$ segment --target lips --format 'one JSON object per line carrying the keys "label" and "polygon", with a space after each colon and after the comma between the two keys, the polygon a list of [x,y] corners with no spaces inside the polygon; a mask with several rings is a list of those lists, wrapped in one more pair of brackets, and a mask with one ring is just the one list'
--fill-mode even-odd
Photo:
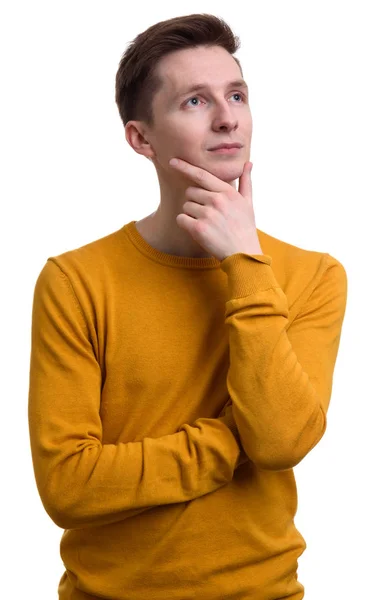
{"label": "lips", "polygon": [[226,149],[233,148],[241,148],[242,146],[242,144],[236,143],[223,143],[209,149],[210,150],[215,150],[223,148],[228,148]]}

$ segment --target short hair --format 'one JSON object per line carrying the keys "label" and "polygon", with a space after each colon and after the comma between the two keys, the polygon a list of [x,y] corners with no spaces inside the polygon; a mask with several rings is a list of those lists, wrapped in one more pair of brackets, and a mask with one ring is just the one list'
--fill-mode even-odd
{"label": "short hair", "polygon": [[[209,14],[201,13],[172,18],[155,24],[139,34],[132,40],[121,58],[116,76],[115,91],[115,99],[124,128],[129,120],[141,120],[151,127],[154,123],[153,104],[154,95],[161,87],[162,81],[156,71],[156,67],[161,58],[174,51],[201,46],[220,46],[233,55],[240,47],[240,38],[235,35],[230,27],[222,18]],[[243,77],[242,67],[238,59],[233,56],[240,69]]]}

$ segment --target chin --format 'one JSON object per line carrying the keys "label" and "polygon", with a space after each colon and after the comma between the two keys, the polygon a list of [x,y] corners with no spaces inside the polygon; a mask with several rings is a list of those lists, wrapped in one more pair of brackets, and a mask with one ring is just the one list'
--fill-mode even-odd
{"label": "chin", "polygon": [[230,163],[230,164],[221,164],[210,166],[206,169],[220,179],[226,182],[230,182],[235,180],[239,178],[242,174],[245,162],[240,159]]}

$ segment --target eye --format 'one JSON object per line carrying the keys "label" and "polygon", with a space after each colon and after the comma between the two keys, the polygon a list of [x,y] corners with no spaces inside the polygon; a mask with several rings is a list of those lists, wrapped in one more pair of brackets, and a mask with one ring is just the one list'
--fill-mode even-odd
{"label": "eye", "polygon": [[[189,105],[187,104],[192,100],[199,99],[195,96],[190,98],[186,101],[185,105]],[[196,106],[194,103],[193,106]]]}
{"label": "eye", "polygon": [[[244,101],[244,96],[243,94],[239,92],[236,92],[231,95],[233,96],[239,96],[241,99],[241,101]],[[190,101],[194,100],[198,100],[198,97],[196,96],[192,96],[194,97],[190,97],[185,103],[185,107],[186,106],[188,105]],[[191,105],[194,106],[198,106],[195,103]]]}
{"label": "eye", "polygon": [[243,94],[239,93],[238,94],[237,92],[232,95],[234,96],[240,96],[241,99],[244,100],[244,98]]}

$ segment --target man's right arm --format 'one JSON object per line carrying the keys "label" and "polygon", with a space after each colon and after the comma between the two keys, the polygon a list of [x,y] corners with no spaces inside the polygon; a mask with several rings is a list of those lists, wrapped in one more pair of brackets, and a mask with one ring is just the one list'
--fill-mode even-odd
{"label": "man's right arm", "polygon": [[32,330],[28,411],[31,452],[37,488],[46,512],[59,527],[70,529],[102,525],[117,522],[156,506],[188,501],[212,492],[231,481],[236,467],[243,461],[239,437],[230,406],[217,418],[198,418],[193,425],[183,424],[176,433],[156,438],[145,437],[142,441],[111,444],[102,444],[102,424],[100,416],[101,371],[88,338],[83,315],[79,312],[69,280],[53,261],[48,261],[40,273],[35,286],[32,314]]}

